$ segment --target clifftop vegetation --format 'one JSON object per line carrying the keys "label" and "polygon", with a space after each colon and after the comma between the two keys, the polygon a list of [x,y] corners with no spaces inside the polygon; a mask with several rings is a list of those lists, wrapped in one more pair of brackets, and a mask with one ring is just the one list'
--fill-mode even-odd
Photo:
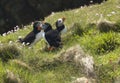
{"label": "clifftop vegetation", "polygon": [[[53,13],[45,18],[45,21],[51,23],[54,28],[54,24],[57,19],[62,17],[66,17],[65,25],[67,26],[68,30],[67,34],[66,34],[62,36],[63,42],[63,48],[50,52],[46,52],[44,49],[45,44],[43,39],[32,48],[32,49],[28,47],[22,45],[17,42],[18,37],[21,36],[23,37],[32,30],[32,26],[31,24],[26,26],[25,25],[23,29],[17,29],[15,33],[9,32],[11,34],[3,34],[3,36],[0,36],[0,82],[3,83],[8,83],[8,81],[12,81],[9,83],[13,83],[14,80],[15,82],[16,83],[47,83],[45,82],[52,83],[78,83],[83,79],[84,79],[84,83],[88,82],[89,83],[119,83],[120,81],[120,77],[119,79],[120,73],[120,10],[120,1],[118,0],[108,0],[108,1],[101,4],[92,5],[88,6],[82,6],[81,8],[65,11]],[[87,77],[87,82],[86,80]]]}

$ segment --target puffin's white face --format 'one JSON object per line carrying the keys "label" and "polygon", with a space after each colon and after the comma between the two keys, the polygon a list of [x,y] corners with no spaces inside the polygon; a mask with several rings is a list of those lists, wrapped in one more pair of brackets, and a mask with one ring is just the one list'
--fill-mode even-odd
{"label": "puffin's white face", "polygon": [[61,18],[57,20],[57,25],[58,27],[63,25],[63,21],[64,22],[62,18]]}

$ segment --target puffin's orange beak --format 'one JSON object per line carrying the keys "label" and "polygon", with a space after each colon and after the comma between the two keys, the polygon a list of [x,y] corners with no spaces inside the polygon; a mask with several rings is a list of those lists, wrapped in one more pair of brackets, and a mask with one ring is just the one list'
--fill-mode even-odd
{"label": "puffin's orange beak", "polygon": [[63,22],[64,22],[66,18],[64,17],[62,18]]}
{"label": "puffin's orange beak", "polygon": [[41,27],[39,25],[38,30],[41,30]]}

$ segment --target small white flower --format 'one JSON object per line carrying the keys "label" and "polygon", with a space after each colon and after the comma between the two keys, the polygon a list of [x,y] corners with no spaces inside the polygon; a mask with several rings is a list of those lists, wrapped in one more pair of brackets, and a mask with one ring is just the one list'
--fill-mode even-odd
{"label": "small white flower", "polygon": [[17,27],[14,27],[14,32],[16,32],[17,31]]}
{"label": "small white flower", "polygon": [[16,30],[15,28],[14,32],[18,31]]}
{"label": "small white flower", "polygon": [[33,22],[30,24],[33,25],[35,23]]}
{"label": "small white flower", "polygon": [[34,22],[31,22],[30,26],[33,26]]}
{"label": "small white flower", "polygon": [[116,6],[116,7],[120,9],[120,6]]}
{"label": "small white flower", "polygon": [[53,12],[51,12],[50,16],[52,16],[56,13]]}
{"label": "small white flower", "polygon": [[50,14],[54,15],[56,13],[53,12]]}
{"label": "small white flower", "polygon": [[16,40],[15,43],[16,43],[20,40]]}
{"label": "small white flower", "polygon": [[91,0],[90,3],[93,3],[93,1]]}
{"label": "small white flower", "polygon": [[17,47],[21,49],[22,49],[22,46]]}
{"label": "small white flower", "polygon": [[116,14],[115,11],[110,12],[113,14]]}
{"label": "small white flower", "polygon": [[9,44],[12,44],[13,42],[14,41],[9,41]]}
{"label": "small white flower", "polygon": [[25,31],[27,28],[25,25],[24,27]]}
{"label": "small white flower", "polygon": [[82,8],[83,8],[83,6],[79,7]]}
{"label": "small white flower", "polygon": [[14,27],[14,31],[16,28],[17,27]]}
{"label": "small white flower", "polygon": [[108,17],[113,16],[111,14],[107,14]]}
{"label": "small white flower", "polygon": [[26,28],[26,26],[23,27]]}
{"label": "small white flower", "polygon": [[72,79],[76,79],[76,77],[71,77]]}
{"label": "small white flower", "polygon": [[17,31],[20,29],[18,26]]}
{"label": "small white flower", "polygon": [[18,39],[22,38],[22,36],[18,36]]}
{"label": "small white flower", "polygon": [[32,47],[29,47],[29,49],[32,49]]}
{"label": "small white flower", "polygon": [[11,30],[11,32],[12,34],[14,30]]}
{"label": "small white flower", "polygon": [[6,33],[3,33],[2,36],[6,36]]}
{"label": "small white flower", "polygon": [[97,13],[94,15],[99,16],[99,14]]}
{"label": "small white flower", "polygon": [[0,45],[1,46],[3,46],[2,42]]}
{"label": "small white flower", "polygon": [[76,10],[75,13],[78,13],[79,11],[80,10]]}
{"label": "small white flower", "polygon": [[16,25],[16,29],[17,28],[20,26]]}
{"label": "small white flower", "polygon": [[93,6],[90,6],[91,9]]}
{"label": "small white flower", "polygon": [[8,31],[7,34],[10,34],[10,31]]}

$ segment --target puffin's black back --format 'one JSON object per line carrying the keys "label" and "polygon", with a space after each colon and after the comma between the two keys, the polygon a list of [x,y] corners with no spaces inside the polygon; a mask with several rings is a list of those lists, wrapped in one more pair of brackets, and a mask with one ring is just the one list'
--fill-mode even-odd
{"label": "puffin's black back", "polygon": [[61,42],[61,38],[59,34],[58,30],[51,30],[47,32],[46,31],[45,37],[50,46],[59,47]]}
{"label": "puffin's black back", "polygon": [[31,32],[27,35],[26,36],[23,40],[22,38],[20,42],[23,43],[24,41],[25,44],[29,43],[29,45],[34,41],[35,37],[35,35],[33,31]]}
{"label": "puffin's black back", "polygon": [[52,27],[50,23],[45,22],[43,26],[44,28],[44,32],[48,32],[48,31],[52,30]]}

